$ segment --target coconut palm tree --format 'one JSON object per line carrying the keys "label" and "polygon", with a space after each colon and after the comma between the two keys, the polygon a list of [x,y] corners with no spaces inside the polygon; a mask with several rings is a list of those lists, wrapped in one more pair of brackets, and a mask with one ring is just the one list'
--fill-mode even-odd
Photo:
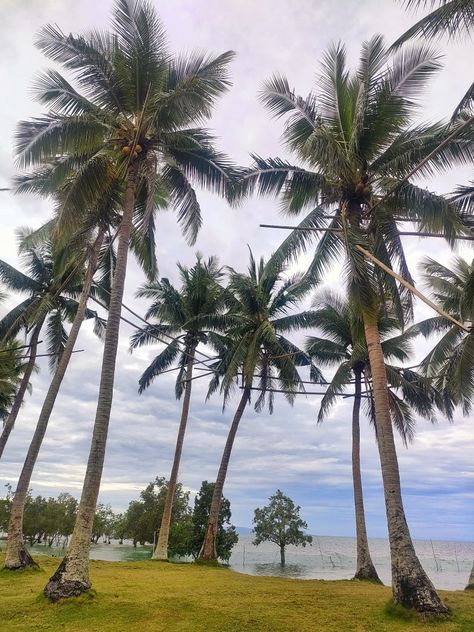
{"label": "coconut palm tree", "polygon": [[17,417],[35,365],[39,337],[45,326],[48,344],[49,366],[52,371],[56,369],[63,353],[67,336],[63,326],[64,320],[73,321],[78,307],[76,299],[81,289],[81,279],[74,265],[66,261],[65,265],[55,265],[55,258],[58,254],[55,250],[52,242],[48,241],[37,247],[22,246],[21,242],[28,238],[30,231],[25,228],[19,231],[20,245],[20,256],[28,274],[25,274],[4,261],[0,261],[0,279],[9,290],[27,295],[28,297],[7,313],[0,321],[0,339],[8,341],[24,330],[29,338],[27,363],[10,412],[5,422],[0,440],[0,458],[3,452]]}
{"label": "coconut palm tree", "polygon": [[[323,292],[318,295],[314,304],[314,325],[323,333],[324,337],[308,336],[305,347],[308,354],[321,366],[330,366],[336,369],[321,403],[318,415],[318,424],[323,421],[336,401],[346,390],[349,385],[353,385],[352,436],[352,462],[354,499],[356,523],[357,557],[355,579],[365,579],[380,582],[370,555],[365,520],[360,461],[360,410],[362,397],[367,403],[367,413],[372,422],[374,409],[369,360],[362,321],[358,312],[354,310],[348,300],[329,292]],[[414,430],[411,409],[433,421],[433,402],[436,398],[436,393],[427,380],[415,372],[386,364],[386,370],[391,386],[389,392],[390,409],[393,425],[401,435],[405,444],[413,438]],[[393,337],[388,337],[398,331],[398,320],[382,313],[379,318],[379,328],[385,360],[395,359],[401,363],[409,359],[411,339],[419,332],[414,328]],[[367,391],[362,395],[363,382]],[[401,390],[401,397],[396,393]]]}
{"label": "coconut palm tree", "polygon": [[[270,259],[266,264],[262,258],[258,264],[251,253],[248,274],[238,273],[231,269],[228,291],[235,299],[229,313],[221,317],[221,327],[226,332],[225,336],[215,333],[211,340],[221,356],[219,360],[212,366],[217,371],[211,381],[209,395],[219,387],[224,397],[224,406],[240,378],[242,393],[228,435],[216,479],[204,541],[198,560],[217,560],[215,545],[219,510],[226,476],[234,441],[242,415],[250,401],[251,392],[255,387],[259,392],[254,409],[259,412],[264,408],[268,397],[268,409],[272,412],[275,386],[279,385],[289,403],[293,402],[296,389],[305,390],[296,367],[311,364],[310,360],[304,352],[286,338],[286,334],[307,327],[311,324],[312,313],[308,311],[295,314],[288,314],[309,289],[308,283],[298,277],[283,278],[284,267]],[[311,365],[312,379],[321,381],[322,377],[318,369]]]}
{"label": "coconut palm tree", "polygon": [[[426,337],[433,333],[441,334],[441,338],[421,363],[421,367],[425,374],[433,380],[436,387],[441,391],[448,405],[459,405],[465,415],[471,412],[474,393],[474,342],[472,333],[464,333],[457,327],[449,326],[445,320],[437,317],[426,320],[419,324],[421,331]],[[429,258],[425,258],[420,265],[425,283],[432,291],[434,300],[452,315],[472,329],[474,322],[474,260],[470,263],[457,256],[449,268]],[[474,563],[466,589],[474,590]]]}
{"label": "coconut palm tree", "polygon": [[113,33],[93,33],[87,36],[66,35],[56,26],[47,26],[40,33],[37,44],[44,53],[73,76],[75,87],[56,71],[47,71],[37,80],[36,93],[40,101],[51,108],[46,115],[20,124],[17,139],[18,162],[23,167],[41,169],[44,164],[58,163],[53,175],[61,185],[80,163],[80,169],[69,191],[69,207],[76,206],[79,213],[97,205],[98,192],[103,191],[103,182],[119,179],[122,183],[122,212],[117,234],[118,241],[116,265],[111,292],[97,410],[87,470],[75,527],[67,555],[45,589],[45,594],[53,600],[82,593],[90,587],[88,568],[90,537],[102,472],[112,398],[121,309],[134,210],[141,192],[146,192],[143,224],[146,228],[152,219],[157,190],[168,196],[188,239],[194,242],[202,220],[193,182],[222,194],[232,185],[232,171],[228,159],[214,149],[213,142],[207,131],[195,126],[209,117],[217,97],[228,88],[227,66],[233,55],[229,52],[215,57],[198,54],[175,58],[168,51],[163,29],[154,9],[145,1],[115,0]]}
{"label": "coconut palm tree", "polygon": [[442,171],[457,162],[471,163],[474,155],[470,129],[457,122],[451,126],[441,123],[411,125],[418,97],[427,81],[439,67],[439,60],[427,46],[409,48],[390,57],[380,35],[363,44],[358,69],[352,73],[347,69],[345,48],[340,44],[330,48],[325,55],[316,91],[303,100],[292,91],[286,78],[277,75],[264,85],[261,98],[276,118],[290,115],[283,135],[286,144],[301,164],[295,165],[279,159],[255,158],[255,164],[242,174],[241,195],[252,193],[280,195],[284,209],[293,215],[311,209],[299,226],[282,244],[279,255],[284,259],[296,255],[307,247],[316,234],[322,233],[307,274],[316,282],[334,261],[344,262],[350,297],[362,314],[373,380],[378,444],[382,468],[392,561],[393,596],[396,602],[419,611],[442,615],[446,610],[416,556],[403,509],[398,464],[392,430],[386,374],[378,327],[378,318],[383,296],[387,297],[401,325],[411,315],[410,298],[404,285],[400,288],[390,274],[380,272],[379,261],[389,270],[397,268],[402,278],[412,282],[397,222],[404,219],[417,222],[420,230],[445,236],[451,242],[463,227],[458,207],[444,198],[413,184],[408,177],[414,166],[421,175]]}
{"label": "coconut palm tree", "polygon": [[[84,318],[95,317],[94,332],[103,338],[104,321],[86,307],[90,296],[105,307],[109,305],[111,284],[115,264],[114,240],[106,233],[117,226],[117,206],[120,202],[120,187],[117,182],[112,182],[109,193],[105,200],[100,200],[96,208],[89,211],[85,223],[76,234],[68,234],[68,253],[79,267],[83,261],[87,263],[76,313],[60,359],[47,392],[13,498],[10,513],[4,568],[12,570],[29,566],[36,567],[36,563],[26,549],[23,542],[23,516],[32,475],[62,381],[65,375]],[[156,258],[154,252],[154,225],[150,223],[145,234],[141,229],[140,223],[143,217],[143,205],[139,199],[135,212],[134,224],[129,245],[149,278],[154,278],[156,270]],[[53,176],[55,165],[43,170],[40,177],[36,174],[26,178],[20,177],[18,189],[27,188],[45,194],[54,194],[59,209],[66,215],[68,209],[68,198],[71,185],[69,180],[56,191]],[[62,218],[58,216],[26,237],[23,247],[34,247],[47,239],[56,239],[59,243],[64,242],[64,236],[60,238]],[[93,279],[97,271],[98,278],[93,286]],[[162,204],[159,198],[154,201],[157,206]]]}
{"label": "coconut palm tree", "polygon": [[157,324],[150,324],[139,330],[132,336],[131,347],[133,349],[145,344],[156,343],[156,337],[171,336],[170,341],[144,372],[139,381],[139,392],[142,393],[154,380],[176,362],[179,368],[175,389],[177,400],[184,394],[180,421],[174,456],[157,543],[152,556],[156,560],[166,560],[168,556],[168,543],[173,504],[190,405],[194,365],[196,360],[196,350],[199,344],[208,342],[208,330],[202,326],[200,321],[204,317],[213,331],[217,328],[213,323],[213,317],[218,317],[226,307],[226,294],[219,282],[223,275],[216,259],[212,257],[204,262],[199,255],[196,264],[190,269],[178,263],[182,288],[176,289],[166,277],[157,282],[148,284],[138,291],[138,296],[151,299],[153,302],[146,315],[146,319],[157,318]]}
{"label": "coconut palm tree", "polygon": [[[86,254],[87,264],[76,312],[70,331],[64,344],[64,348],[60,358],[56,365],[53,377],[44,400],[40,414],[14,494],[10,511],[7,544],[4,565],[5,569],[15,570],[27,567],[37,567],[36,563],[28,552],[23,542],[23,519],[25,504],[27,499],[32,475],[61,384],[69,364],[72,354],[83,320],[93,314],[87,307],[94,274],[97,268],[105,231],[99,230],[91,247]],[[96,324],[100,323],[100,319],[96,318]]]}

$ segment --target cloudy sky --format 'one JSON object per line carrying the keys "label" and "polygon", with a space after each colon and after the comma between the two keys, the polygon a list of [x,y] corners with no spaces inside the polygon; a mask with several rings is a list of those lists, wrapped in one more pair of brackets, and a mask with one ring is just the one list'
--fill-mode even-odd
{"label": "cloudy sky", "polygon": [[[310,0],[198,0],[155,0],[174,51],[204,49],[218,53],[231,49],[238,53],[232,65],[233,89],[220,101],[210,125],[216,130],[221,148],[241,164],[248,164],[250,151],[265,156],[284,155],[279,143],[280,125],[270,119],[256,98],[261,82],[276,71],[286,74],[298,92],[305,94],[313,87],[319,61],[329,43],[342,39],[355,62],[362,41],[381,31],[390,43],[415,20],[396,1]],[[301,397],[292,409],[280,399],[272,416],[248,410],[239,428],[225,490],[232,503],[234,524],[250,527],[254,511],[279,487],[298,502],[313,534],[348,535],[354,534],[350,458],[350,399],[339,403],[322,426],[315,425],[319,398]],[[114,402],[100,499],[121,511],[155,475],[169,475],[181,405],[174,400],[174,375],[163,375],[142,397],[137,395],[137,379],[158,348],[128,354],[128,338],[133,328],[123,325]],[[451,426],[441,417],[435,427],[420,419],[415,442],[407,449],[399,445],[399,459],[407,514],[414,538],[472,540],[474,485],[472,420],[458,415]],[[33,47],[34,33],[45,23],[57,23],[67,33],[107,27],[112,0],[80,0],[74,3],[63,0],[3,0],[0,30],[2,45],[1,85],[5,88],[1,101],[0,187],[7,187],[14,172],[13,135],[17,120],[40,114],[41,108],[32,99],[29,90],[36,73],[51,64]],[[32,482],[33,492],[53,496],[63,490],[80,495],[94,416],[102,348],[86,325],[76,346],[86,351],[74,356],[54,412]],[[258,229],[259,222],[278,222],[278,205],[272,200],[251,200],[236,210],[207,193],[200,193],[205,223],[194,249],[187,247],[170,212],[159,215],[157,244],[160,273],[177,282],[176,261],[192,265],[195,251],[218,255],[222,263],[244,269],[248,243],[256,255],[270,255],[285,233]],[[198,490],[202,479],[214,479],[235,402],[222,414],[218,396],[204,406],[206,385],[196,380],[180,479],[189,490]],[[429,121],[448,116],[472,79],[472,44],[441,41],[436,44],[443,56],[444,68],[430,86],[420,116]],[[0,257],[17,266],[15,228],[21,225],[37,227],[48,218],[51,209],[47,201],[2,192],[0,196]],[[34,379],[34,391],[24,405],[0,466],[0,481],[15,485],[49,381],[47,366]],[[380,468],[373,430],[362,423],[362,458],[369,536],[383,537],[386,532]],[[413,268],[424,253],[448,262],[450,253],[441,241],[406,238],[405,245]],[[437,192],[446,192],[469,178],[469,170],[458,170],[424,184]],[[127,279],[126,302],[143,313],[147,307],[133,297],[143,278],[133,261]],[[338,283],[337,270],[326,281],[334,288]],[[417,312],[420,319],[430,314],[421,306]],[[465,246],[458,253],[473,257]]]}

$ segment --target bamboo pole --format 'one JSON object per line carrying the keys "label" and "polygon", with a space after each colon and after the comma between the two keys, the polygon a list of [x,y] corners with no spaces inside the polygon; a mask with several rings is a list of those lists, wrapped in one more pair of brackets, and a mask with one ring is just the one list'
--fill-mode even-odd
{"label": "bamboo pole", "polygon": [[[467,333],[471,333],[471,329],[467,327],[442,309],[420,292],[400,275],[392,270],[368,251],[359,245],[355,247],[369,259],[391,276],[400,282],[404,287],[408,289],[416,296],[440,315],[454,324]],[[309,227],[280,226],[278,225],[260,224],[261,227],[314,231],[323,230],[335,232],[342,232],[336,229],[321,229]]]}
{"label": "bamboo pole", "polygon": [[365,257],[369,259],[391,276],[397,280],[406,288],[412,292],[416,296],[440,315],[446,319],[452,322],[461,329],[469,334],[471,330],[462,323],[450,315],[438,306],[415,288],[412,284],[405,280],[402,276],[395,272],[378,259],[372,254],[360,245],[356,245],[356,248],[363,253]]}

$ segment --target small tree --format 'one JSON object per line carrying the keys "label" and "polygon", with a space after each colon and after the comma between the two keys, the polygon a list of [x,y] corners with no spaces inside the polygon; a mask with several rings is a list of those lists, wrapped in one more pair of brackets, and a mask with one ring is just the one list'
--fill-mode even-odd
{"label": "small tree", "polygon": [[[193,534],[190,549],[192,555],[196,558],[200,551],[205,536],[215,485],[207,481],[203,481],[200,490],[196,497],[192,517]],[[216,549],[217,558],[225,561],[229,560],[233,546],[238,542],[238,536],[234,526],[230,523],[231,517],[230,501],[222,495],[217,522]]]}
{"label": "small tree", "polygon": [[253,530],[255,537],[253,541],[253,545],[258,545],[266,540],[277,544],[280,548],[281,565],[285,566],[285,549],[287,545],[304,546],[312,541],[312,536],[305,535],[301,529],[307,529],[307,523],[299,517],[300,506],[296,506],[293,501],[279,490],[275,494],[269,498],[269,505],[255,510],[255,514],[253,522],[255,526]]}

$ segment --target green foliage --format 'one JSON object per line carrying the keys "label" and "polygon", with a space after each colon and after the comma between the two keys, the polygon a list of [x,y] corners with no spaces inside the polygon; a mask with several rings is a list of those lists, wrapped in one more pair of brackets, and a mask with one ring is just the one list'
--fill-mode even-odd
{"label": "green foliage", "polygon": [[6,341],[0,341],[0,421],[6,419],[13,403],[26,365],[24,358],[28,349],[18,347],[24,346],[17,339],[13,339]]}
{"label": "green foliage", "polygon": [[[162,519],[168,484],[164,477],[156,477],[140,494],[140,500],[131,501],[128,508],[123,517],[124,525],[123,533],[136,544],[155,543],[158,529]],[[187,521],[190,514],[189,501],[189,493],[183,490],[182,486],[179,482],[176,487],[173,504],[169,545],[170,552],[174,553],[174,546],[181,551],[185,547],[182,541],[185,530],[181,523]]]}
{"label": "green foliage", "polygon": [[276,544],[283,550],[289,545],[304,547],[312,542],[312,537],[305,534],[302,529],[307,529],[307,523],[300,517],[299,513],[301,508],[295,505],[292,499],[283,494],[281,490],[277,490],[276,493],[269,498],[269,504],[262,508],[255,509],[253,532],[255,536],[253,542],[254,545],[258,545],[265,541],[269,541]]}
{"label": "green foliage", "polygon": [[116,517],[112,510],[110,504],[104,505],[103,503],[99,503],[96,508],[93,524],[92,534],[91,538],[93,542],[97,543],[102,535],[107,542],[113,536],[114,532]]}
{"label": "green foliage", "polygon": [[[78,503],[74,497],[67,493],[62,493],[56,498],[51,497],[47,498],[40,496],[33,497],[30,492],[26,499],[23,524],[23,535],[30,544],[45,543],[49,546],[59,546],[64,543],[73,531]],[[0,531],[7,531],[12,497],[11,487],[7,485],[7,492],[6,497],[0,499]]]}
{"label": "green foliage", "polygon": [[[474,336],[472,332],[466,333],[446,319],[437,317],[423,321],[416,326],[423,335],[442,334],[438,341],[422,362],[422,370],[441,393],[447,409],[458,404],[466,415],[471,411],[474,394]],[[426,257],[421,264],[424,282],[431,290],[434,301],[448,313],[469,326],[474,322],[474,261],[469,262],[457,256],[453,261],[450,268]]]}
{"label": "green foliage", "polygon": [[[322,422],[339,397],[346,392],[355,379],[364,380],[368,397],[364,398],[366,412],[370,420],[374,422],[374,407],[373,388],[367,347],[361,314],[349,300],[330,291],[322,291],[317,294],[314,303],[313,325],[322,332],[323,337],[311,336],[307,338],[305,345],[306,351],[319,365],[331,367],[336,369],[321,400],[318,416],[318,423]],[[413,352],[413,340],[420,332],[419,325],[415,325],[404,332],[399,331],[397,319],[384,311],[380,311],[378,322],[389,385],[389,402],[392,422],[405,444],[413,440],[415,430],[414,425],[413,412],[434,422],[436,407],[444,412],[449,413],[441,394],[426,377],[416,371],[404,369],[389,363],[390,360],[407,361]]]}
{"label": "green foliage", "polygon": [[362,45],[358,67],[352,71],[348,63],[345,48],[341,43],[330,47],[324,57],[315,90],[305,99],[296,95],[284,77],[275,76],[264,84],[260,97],[274,118],[285,118],[283,138],[298,163],[255,157],[254,165],[243,172],[238,193],[241,197],[255,192],[280,196],[283,212],[310,212],[299,225],[331,229],[324,233],[296,230],[283,242],[277,254],[279,260],[294,258],[319,238],[307,275],[314,284],[322,282],[324,273],[335,260],[343,262],[349,295],[367,313],[376,313],[380,304],[387,304],[403,326],[412,316],[411,298],[408,292],[362,254],[360,246],[410,282],[411,278],[397,222],[404,219],[417,220],[420,228],[443,236],[452,244],[455,236],[464,230],[460,202],[451,201],[406,181],[406,176],[416,167],[420,176],[441,173],[456,164],[472,164],[474,153],[472,127],[462,125],[466,120],[459,116],[450,126],[443,121],[426,125],[413,123],[419,107],[419,98],[430,79],[440,68],[439,58],[427,45],[411,46],[394,54],[387,50],[381,36],[377,35]]}
{"label": "green foliage", "polygon": [[[211,503],[215,484],[203,480],[200,490],[195,499],[194,508],[192,515],[192,538],[189,551],[196,559],[198,555],[202,545],[208,523]],[[217,525],[216,550],[218,559],[226,561],[230,558],[232,549],[239,539],[234,526],[230,522],[231,516],[230,501],[224,497],[221,501]]]}
{"label": "green foliage", "polygon": [[187,377],[187,366],[189,358],[194,355],[195,348],[200,343],[207,343],[209,339],[209,331],[219,329],[219,318],[225,308],[229,297],[220,283],[223,275],[216,258],[212,257],[204,262],[198,254],[196,263],[191,269],[178,264],[181,280],[181,288],[175,288],[166,277],[157,282],[148,283],[138,291],[137,296],[153,300],[145,318],[155,318],[158,323],[146,325],[136,332],[131,338],[131,349],[136,348],[145,344],[157,344],[157,339],[163,339],[163,335],[174,337],[155,358],[139,379],[139,393],[143,392],[153,380],[169,367],[176,363],[180,369],[177,374],[175,392],[179,399],[184,391],[183,384]]}
{"label": "green foliage", "polygon": [[120,204],[132,163],[138,175],[131,246],[150,278],[157,277],[153,212],[170,205],[176,211],[178,220],[189,242],[194,242],[202,222],[201,213],[194,186],[204,187],[224,195],[232,188],[234,170],[228,158],[214,148],[214,139],[208,131],[199,126],[211,116],[215,101],[229,88],[228,66],[234,55],[230,51],[215,56],[199,53],[177,56],[170,53],[163,28],[153,7],[146,2],[115,1],[112,32],[82,35],[66,34],[56,25],[43,26],[36,39],[36,45],[51,61],[58,63],[68,79],[56,70],[47,70],[37,78],[34,88],[35,97],[47,108],[45,115],[19,123],[16,139],[17,161],[21,167],[30,170],[19,179],[19,189],[45,195],[54,193],[57,200],[58,234],[69,235],[99,223],[114,228],[120,220]]}
{"label": "green foliage", "polygon": [[[438,37],[443,34],[447,34],[451,37],[459,37],[468,35],[474,24],[474,4],[473,0],[433,0],[429,3],[434,9],[411,27],[393,44],[393,48],[399,47],[409,39],[420,36],[427,39]],[[428,4],[427,0],[402,0],[408,9],[422,7]]]}
{"label": "green foliage", "polygon": [[[18,230],[20,241],[19,251],[25,274],[0,259],[0,280],[6,288],[27,297],[0,319],[0,338],[5,344],[22,331],[30,332],[32,327],[45,325],[45,331],[50,370],[54,370],[61,357],[67,337],[64,327],[64,322],[72,322],[77,308],[77,298],[81,290],[81,266],[77,266],[64,250],[58,249],[51,240],[46,240],[37,245],[30,245],[27,240],[32,232],[28,229]],[[85,318],[96,318],[95,312],[88,310]]]}
{"label": "green foliage", "polygon": [[[214,485],[204,481],[199,492],[196,497],[193,510],[189,507],[189,493],[183,490],[181,483],[177,484],[173,503],[171,524],[168,548],[171,556],[192,556],[196,558],[199,553],[204,537],[208,519]],[[158,477],[140,493],[140,500],[131,501],[125,514],[115,523],[118,527],[118,534],[123,537],[132,539],[134,544],[151,544],[157,540],[158,530],[161,523],[168,483],[163,477]],[[227,561],[230,556],[232,548],[238,539],[234,526],[230,524],[231,515],[230,502],[224,497],[219,514],[217,544],[218,558]]]}
{"label": "green foliage", "polygon": [[[307,311],[291,314],[291,310],[300,303],[311,287],[299,275],[285,276],[285,265],[272,257],[266,263],[262,257],[258,262],[250,252],[250,263],[247,274],[230,269],[230,278],[227,290],[232,299],[228,312],[221,319],[220,328],[225,330],[225,337],[217,334],[210,337],[219,354],[219,360],[210,365],[216,372],[210,384],[209,395],[220,387],[225,403],[239,382],[249,387],[255,386],[261,391],[255,401],[255,410],[260,411],[267,405],[271,414],[273,409],[274,389],[278,387],[286,392],[285,397],[292,404],[294,400],[294,390],[304,391],[304,387],[298,370],[300,366],[311,366],[311,360],[305,352],[285,336],[289,333],[309,327],[312,323],[312,311]],[[312,364],[311,368],[313,380],[323,379],[319,369]]]}

